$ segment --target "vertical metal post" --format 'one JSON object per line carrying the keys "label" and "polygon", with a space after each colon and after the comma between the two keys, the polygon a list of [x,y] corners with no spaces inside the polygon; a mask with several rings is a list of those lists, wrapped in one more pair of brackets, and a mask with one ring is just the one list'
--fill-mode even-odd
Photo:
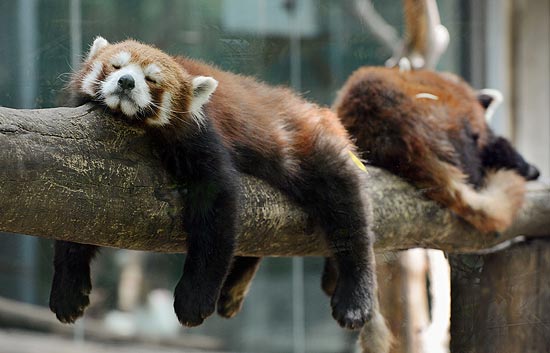
{"label": "vertical metal post", "polygon": [[[299,257],[294,257],[292,261],[292,277],[293,281],[292,292],[293,303],[292,307],[293,315],[293,353],[305,353],[305,311],[304,288],[304,265],[303,258]],[[294,0],[288,6],[290,18],[290,29],[289,33],[290,49],[290,82],[293,89],[297,91],[301,90],[301,52],[300,23],[297,15],[297,11],[299,0]]]}
{"label": "vertical metal post", "polygon": [[37,0],[19,0],[17,12],[18,16],[17,22],[19,39],[19,78],[20,82],[19,101],[19,108],[34,108],[37,94],[37,53],[37,18],[36,16]]}
{"label": "vertical metal post", "polygon": [[71,68],[73,71],[77,71],[80,65],[82,52],[82,31],[81,8],[81,0],[70,0],[70,32]]}
{"label": "vertical metal post", "polygon": [[[82,45],[82,25],[81,4],[81,0],[70,0],[69,8],[70,44],[71,69],[73,72],[79,69],[82,58],[82,54],[83,50]],[[86,323],[85,318],[83,317],[75,323],[73,334],[73,340],[77,342],[83,342]]]}
{"label": "vertical metal post", "polygon": [[342,79],[344,79],[342,53],[344,51],[345,39],[347,36],[343,21],[342,6],[339,2],[331,2],[329,10],[329,30],[331,50],[330,51],[330,61],[331,73],[333,77],[337,78],[337,82],[333,82],[333,84],[342,84]]}
{"label": "vertical metal post", "polygon": [[[17,10],[17,22],[19,49],[18,55],[19,59],[18,74],[19,84],[19,97],[18,104],[19,108],[34,108],[37,95],[38,66],[37,53],[37,0],[19,0]],[[35,238],[26,236],[21,239],[20,257],[21,265],[24,270],[24,276],[18,280],[18,290],[20,298],[26,302],[35,303],[36,295],[36,265],[37,241]]]}
{"label": "vertical metal post", "polygon": [[513,135],[513,129],[512,116],[510,113],[512,102],[511,97],[512,97],[510,85],[512,81],[511,74],[513,68],[511,64],[511,53],[512,53],[510,36],[506,34],[511,33],[511,10],[512,6],[510,0],[487,0],[485,3],[486,8],[485,25],[485,31],[483,41],[483,45],[487,47],[484,54],[485,58],[485,83],[484,87],[494,88],[500,90],[505,98],[503,104],[495,113],[491,121],[491,126],[496,133],[509,137]]}

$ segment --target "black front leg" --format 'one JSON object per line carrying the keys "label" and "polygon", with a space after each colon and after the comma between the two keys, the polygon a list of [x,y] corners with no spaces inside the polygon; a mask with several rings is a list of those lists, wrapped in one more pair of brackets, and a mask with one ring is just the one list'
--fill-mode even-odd
{"label": "black front leg", "polygon": [[89,304],[89,295],[91,290],[90,267],[90,263],[99,248],[97,246],[61,241],[55,241],[54,270],[54,275],[52,283],[49,306],[51,310],[55,313],[59,321],[66,323],[73,323],[78,318],[83,315],[84,310]]}
{"label": "black front leg", "polygon": [[[236,233],[236,191],[223,190],[216,190],[220,185],[199,183],[190,185],[186,204],[187,210],[183,220],[188,236],[188,254],[184,265],[183,274],[176,287],[174,307],[179,320],[183,325],[191,327],[200,325],[204,320],[214,312],[221,288],[230,266],[233,255],[234,244]],[[204,195],[205,190],[207,194],[211,192],[215,195]]]}
{"label": "black front leg", "polygon": [[221,142],[219,137],[211,126],[206,126],[200,133],[187,135],[165,144],[170,149],[164,150],[168,169],[173,173],[177,180],[186,183],[186,194],[182,193],[186,205],[183,217],[183,224],[188,236],[187,240],[188,252],[181,277],[175,289],[174,309],[179,320],[183,325],[192,327],[199,325],[214,312],[221,288],[231,265],[237,228],[237,212],[240,180],[228,151]]}

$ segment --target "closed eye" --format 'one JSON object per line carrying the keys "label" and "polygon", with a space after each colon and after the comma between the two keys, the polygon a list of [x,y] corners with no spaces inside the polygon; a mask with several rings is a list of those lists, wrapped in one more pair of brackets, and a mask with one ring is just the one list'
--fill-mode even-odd
{"label": "closed eye", "polygon": [[151,83],[156,83],[158,82],[154,79],[148,76],[145,77],[146,81],[147,81]]}
{"label": "closed eye", "polygon": [[113,68],[118,70],[119,68],[120,70],[121,66],[117,64],[112,64],[112,66]]}

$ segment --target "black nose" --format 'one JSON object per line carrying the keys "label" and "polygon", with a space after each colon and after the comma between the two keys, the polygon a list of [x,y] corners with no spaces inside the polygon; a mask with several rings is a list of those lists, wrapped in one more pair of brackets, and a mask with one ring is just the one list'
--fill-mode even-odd
{"label": "black nose", "polygon": [[527,180],[537,180],[540,175],[540,173],[538,169],[532,165],[529,165],[529,168],[526,177]]}
{"label": "black nose", "polygon": [[119,86],[123,89],[131,90],[132,89],[135,87],[135,82],[132,76],[128,74],[121,76],[118,81],[118,86]]}

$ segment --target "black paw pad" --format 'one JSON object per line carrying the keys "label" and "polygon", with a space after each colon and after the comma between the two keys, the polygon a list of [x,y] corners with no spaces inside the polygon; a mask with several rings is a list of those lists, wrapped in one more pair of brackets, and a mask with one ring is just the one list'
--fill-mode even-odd
{"label": "black paw pad", "polygon": [[91,290],[91,283],[89,274],[78,273],[63,271],[56,271],[52,285],[50,296],[49,306],[51,310],[62,323],[74,323],[77,319],[83,315],[85,309],[89,304],[89,294]]}
{"label": "black paw pad", "polygon": [[191,281],[182,280],[176,287],[174,297],[174,310],[181,324],[188,327],[194,327],[200,325],[208,317],[214,313],[216,301],[214,297],[214,293],[204,293],[194,286],[191,285]]}
{"label": "black paw pad", "polygon": [[344,286],[337,286],[331,301],[332,311],[333,318],[344,328],[354,330],[360,329],[372,318],[373,306],[372,292],[368,290],[361,291],[356,288],[349,290]]}

